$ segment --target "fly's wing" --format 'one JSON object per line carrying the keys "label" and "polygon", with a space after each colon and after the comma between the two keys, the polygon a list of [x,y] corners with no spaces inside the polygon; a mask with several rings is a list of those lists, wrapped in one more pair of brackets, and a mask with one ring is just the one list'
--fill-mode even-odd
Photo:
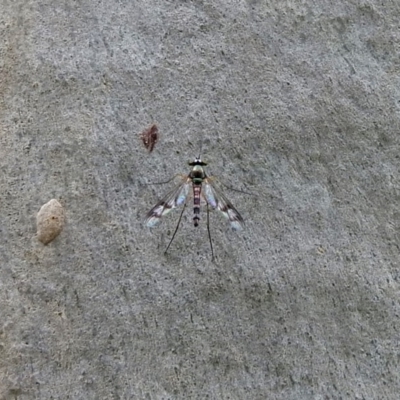
{"label": "fly's wing", "polygon": [[183,182],[182,182],[161,199],[146,215],[146,224],[148,227],[152,227],[156,225],[160,222],[161,218],[170,212],[174,208],[178,207],[184,203],[189,192],[191,180],[189,177],[186,177]]}
{"label": "fly's wing", "polygon": [[235,208],[232,204],[216,186],[212,182],[210,177],[204,179],[203,183],[204,187],[204,196],[208,204],[214,209],[216,209],[221,212],[224,217],[229,220],[231,225],[233,229],[238,230],[242,229],[244,225],[244,221],[239,212]]}

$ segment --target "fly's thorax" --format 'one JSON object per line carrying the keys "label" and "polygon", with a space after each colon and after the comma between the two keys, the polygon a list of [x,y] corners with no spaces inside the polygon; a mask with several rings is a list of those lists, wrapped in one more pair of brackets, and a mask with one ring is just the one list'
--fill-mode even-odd
{"label": "fly's thorax", "polygon": [[200,165],[195,165],[190,173],[190,178],[191,178],[193,183],[196,184],[201,184],[204,178],[205,180],[206,176],[206,175],[202,166]]}

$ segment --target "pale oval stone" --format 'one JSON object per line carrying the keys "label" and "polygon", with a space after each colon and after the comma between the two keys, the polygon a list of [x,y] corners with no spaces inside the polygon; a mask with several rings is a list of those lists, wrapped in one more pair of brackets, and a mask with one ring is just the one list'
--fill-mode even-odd
{"label": "pale oval stone", "polygon": [[62,230],[65,223],[65,215],[64,210],[62,206],[56,199],[52,199],[47,203],[42,206],[37,215],[37,236],[39,241],[46,245],[56,238]]}

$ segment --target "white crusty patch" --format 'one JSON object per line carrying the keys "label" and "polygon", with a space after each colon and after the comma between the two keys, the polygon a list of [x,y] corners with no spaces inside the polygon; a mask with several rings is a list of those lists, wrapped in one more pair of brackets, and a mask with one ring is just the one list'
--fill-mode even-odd
{"label": "white crusty patch", "polygon": [[42,206],[37,215],[37,236],[39,241],[46,245],[56,238],[62,230],[65,223],[65,215],[64,210],[62,206],[56,199],[52,199],[47,203]]}

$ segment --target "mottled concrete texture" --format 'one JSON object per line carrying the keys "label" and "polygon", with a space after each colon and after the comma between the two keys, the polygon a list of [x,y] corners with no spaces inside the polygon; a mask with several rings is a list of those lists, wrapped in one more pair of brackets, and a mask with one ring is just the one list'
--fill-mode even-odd
{"label": "mottled concrete texture", "polygon": [[[0,400],[54,399],[398,399],[400,391],[400,276],[399,272],[400,186],[400,2],[371,0],[338,1],[258,0],[124,0],[120,1],[0,0]],[[246,230],[236,234],[215,211],[210,217],[216,261],[212,264],[204,209],[198,229],[193,226],[190,206],[167,256],[163,254],[179,216],[178,210],[167,216],[161,225],[151,230],[143,226],[144,215],[174,183],[151,186],[147,183],[165,181],[177,173],[189,173],[187,162],[199,153],[202,142],[202,157],[209,162],[207,171],[230,186],[256,194],[251,195],[223,189],[246,220]],[[66,225],[57,239],[45,246],[36,238],[36,215],[42,205],[54,197],[65,207]],[[161,138],[150,155],[138,135],[152,123],[158,124]]]}

